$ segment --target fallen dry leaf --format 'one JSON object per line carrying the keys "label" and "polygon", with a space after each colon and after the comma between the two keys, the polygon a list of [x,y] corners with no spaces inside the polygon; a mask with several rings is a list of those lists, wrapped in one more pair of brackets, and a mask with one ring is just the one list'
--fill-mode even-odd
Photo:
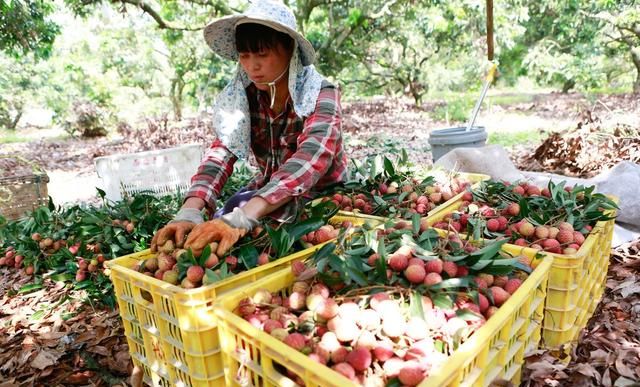
{"label": "fallen dry leaf", "polygon": [[34,368],[42,370],[57,363],[57,361],[63,354],[51,351],[47,351],[41,350],[36,356],[30,364]]}

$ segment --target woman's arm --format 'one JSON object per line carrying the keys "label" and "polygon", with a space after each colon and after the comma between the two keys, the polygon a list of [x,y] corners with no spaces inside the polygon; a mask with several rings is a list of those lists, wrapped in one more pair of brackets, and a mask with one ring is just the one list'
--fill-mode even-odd
{"label": "woman's arm", "polygon": [[191,178],[191,187],[185,196],[185,200],[182,208],[192,208],[201,209],[206,206],[211,212],[215,211],[216,207],[215,201],[227,180],[233,171],[233,166],[237,159],[222,143],[218,138],[212,144],[205,154],[196,174]]}
{"label": "woman's arm", "polygon": [[266,185],[257,191],[255,196],[243,208],[246,212],[250,212],[258,218],[268,214],[279,208],[293,199],[310,191],[315,185],[327,172],[332,165],[342,136],[341,127],[341,112],[338,89],[332,86],[321,88],[316,105],[315,111],[305,120],[303,130],[299,137],[296,152],[280,166]]}

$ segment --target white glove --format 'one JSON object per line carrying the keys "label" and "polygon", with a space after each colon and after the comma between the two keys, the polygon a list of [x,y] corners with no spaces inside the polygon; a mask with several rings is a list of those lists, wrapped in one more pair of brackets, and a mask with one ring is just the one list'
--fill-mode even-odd
{"label": "white glove", "polygon": [[258,220],[252,217],[250,217],[240,208],[236,206],[233,211],[222,216],[221,219],[226,223],[231,226],[235,228],[244,229],[248,231],[252,230],[255,226],[259,224]]}
{"label": "white glove", "polygon": [[196,224],[200,224],[204,222],[202,215],[201,210],[193,208],[181,208],[175,216],[172,221],[169,222],[169,224],[179,222],[185,222],[183,221],[191,222]]}

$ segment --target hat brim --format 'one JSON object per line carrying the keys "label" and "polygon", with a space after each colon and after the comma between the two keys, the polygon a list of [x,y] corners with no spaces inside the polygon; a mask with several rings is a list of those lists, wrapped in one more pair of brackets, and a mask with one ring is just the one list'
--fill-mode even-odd
{"label": "hat brim", "polygon": [[302,63],[305,67],[315,62],[315,51],[312,45],[305,37],[295,30],[274,21],[240,15],[231,15],[219,19],[208,24],[203,31],[205,41],[214,52],[226,59],[237,60],[238,56],[235,39],[235,29],[238,23],[252,23],[261,24],[287,34],[297,41]]}

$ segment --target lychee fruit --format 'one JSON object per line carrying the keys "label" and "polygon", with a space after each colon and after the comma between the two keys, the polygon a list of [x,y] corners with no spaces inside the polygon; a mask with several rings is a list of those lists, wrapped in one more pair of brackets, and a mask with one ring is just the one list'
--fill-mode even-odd
{"label": "lychee fruit", "polygon": [[424,285],[429,286],[435,285],[443,281],[443,280],[440,274],[433,272],[431,272],[426,275],[424,279]]}
{"label": "lychee fruit", "polygon": [[437,258],[425,262],[425,271],[428,273],[438,273],[438,274],[442,273],[443,267],[443,262],[441,259]]}
{"label": "lychee fruit", "polygon": [[346,378],[351,380],[355,380],[355,371],[354,369],[349,363],[345,362],[341,362],[336,364],[331,368],[335,371],[346,377]]}
{"label": "lychee fruit", "polygon": [[373,350],[373,354],[376,359],[382,362],[384,362],[394,356],[393,343],[389,340],[378,341]]}
{"label": "lychee fruit", "polygon": [[425,377],[425,367],[417,361],[413,360],[405,363],[399,371],[398,378],[403,385],[410,386],[417,386]]}
{"label": "lychee fruit", "polygon": [[449,278],[454,278],[456,275],[458,269],[457,265],[453,262],[449,261],[445,261],[443,264],[443,271],[447,274]]}
{"label": "lychee fruit", "polygon": [[392,254],[388,260],[388,264],[392,270],[397,271],[395,272],[400,272],[406,269],[408,265],[408,258],[404,255],[396,254]]}
{"label": "lychee fruit", "polygon": [[306,344],[306,340],[304,336],[301,334],[296,332],[288,335],[283,341],[284,343],[298,351],[302,350],[305,346]]}
{"label": "lychee fruit", "polygon": [[386,300],[390,300],[390,298],[388,294],[383,292],[379,292],[372,295],[369,301],[370,306],[372,309],[377,311],[379,306],[381,302]]}
{"label": "lychee fruit", "polygon": [[510,296],[510,294],[502,288],[497,286],[494,286],[490,288],[494,302],[494,305],[499,306],[503,305]]}
{"label": "lychee fruit", "polygon": [[358,347],[351,351],[346,357],[346,361],[357,371],[362,372],[366,370],[371,365],[372,359],[370,350],[362,347]]}
{"label": "lychee fruit", "polygon": [[162,278],[163,281],[174,285],[177,285],[178,281],[178,272],[174,270],[168,270],[163,273]]}
{"label": "lychee fruit", "polygon": [[489,219],[486,223],[487,229],[491,232],[495,232],[499,230],[500,228],[500,224],[498,220],[494,218],[493,219]]}
{"label": "lychee fruit", "polygon": [[506,276],[495,276],[493,282],[493,286],[496,286],[504,288],[504,287],[508,281],[509,278]]}
{"label": "lychee fruit", "polygon": [[186,274],[186,278],[191,282],[195,284],[201,282],[202,279],[204,275],[204,270],[201,266],[195,265],[188,267]]}
{"label": "lychee fruit", "polygon": [[404,274],[408,281],[414,284],[418,284],[423,282],[426,275],[426,273],[423,265],[418,265],[415,264],[408,266],[404,273]]}
{"label": "lychee fruit", "polygon": [[398,357],[393,357],[384,362],[383,367],[384,372],[386,377],[390,379],[398,376],[406,361]]}
{"label": "lychee fruit", "polygon": [[284,328],[281,322],[276,320],[269,319],[264,322],[263,326],[263,330],[268,333],[271,334],[271,332],[275,329],[279,329]]}
{"label": "lychee fruit", "polygon": [[268,264],[270,261],[270,257],[267,253],[263,252],[258,257],[257,264],[261,266],[262,265]]}
{"label": "lychee fruit", "polygon": [[518,232],[525,237],[529,237],[533,235],[535,231],[535,229],[533,225],[527,221],[523,221],[520,225],[518,229]]}
{"label": "lychee fruit", "polygon": [[346,348],[341,346],[335,350],[331,352],[331,361],[334,363],[339,363],[344,362],[346,361],[346,357],[350,351]]}
{"label": "lychee fruit", "polygon": [[192,289],[196,287],[196,284],[191,281],[190,281],[188,277],[185,277],[182,281],[180,286],[186,289]]}
{"label": "lychee fruit", "polygon": [[549,231],[547,227],[545,226],[537,226],[535,229],[535,237],[538,239],[545,239],[549,237]]}
{"label": "lychee fruit", "polygon": [[573,235],[573,230],[564,229],[560,229],[560,230],[557,235],[556,238],[561,244],[569,244],[573,242],[574,234]]}
{"label": "lychee fruit", "polygon": [[514,294],[517,289],[519,288],[523,281],[518,278],[513,278],[508,280],[504,287],[504,291],[505,290],[510,294]]}
{"label": "lychee fruit", "polygon": [[573,236],[574,243],[578,244],[579,246],[583,244],[585,240],[585,238],[583,234],[578,231],[574,231]]}

